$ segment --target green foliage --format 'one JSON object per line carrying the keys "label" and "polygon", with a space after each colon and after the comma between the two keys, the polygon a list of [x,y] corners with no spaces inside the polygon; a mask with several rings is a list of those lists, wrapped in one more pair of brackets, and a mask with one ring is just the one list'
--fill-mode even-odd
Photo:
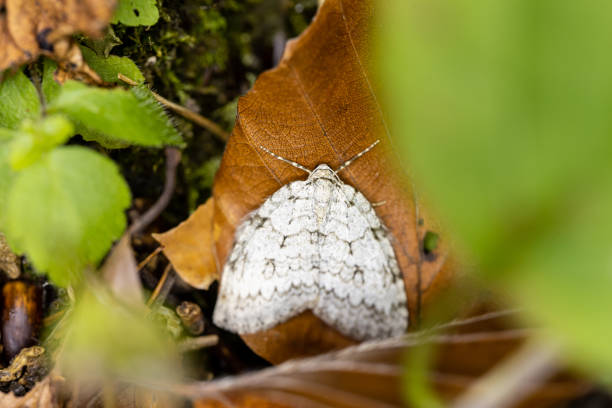
{"label": "green foliage", "polygon": [[442,408],[446,406],[430,385],[431,381],[430,375],[431,369],[430,365],[435,353],[434,344],[427,342],[423,344],[409,349],[404,359],[406,369],[404,373],[402,381],[404,398],[408,402],[409,406],[433,408]]}
{"label": "green foliage", "polygon": [[0,227],[3,225],[3,220],[5,215],[3,211],[1,211],[4,208],[8,191],[12,182],[13,177],[13,173],[10,167],[8,160],[8,154],[7,143],[2,141],[0,136]]}
{"label": "green foliage", "polygon": [[60,91],[61,86],[54,78],[55,71],[57,70],[57,64],[52,60],[48,58],[43,58],[43,73],[41,89],[46,101],[46,103],[50,103],[56,98]]}
{"label": "green foliage", "polygon": [[97,381],[115,381],[119,379],[143,383],[164,381],[173,383],[178,380],[179,374],[178,355],[168,337],[143,315],[142,310],[130,310],[121,304],[103,289],[93,285],[90,290],[80,294],[71,317],[69,329],[62,355],[62,368],[76,378]]}
{"label": "green foliage", "polygon": [[113,55],[106,57],[97,55],[95,51],[85,46],[81,46],[81,50],[84,58],[88,65],[98,73],[104,82],[115,83],[121,83],[118,77],[119,72],[136,82],[142,84],[145,79],[141,72],[132,60],[127,57],[121,57]]}
{"label": "green foliage", "polygon": [[541,323],[570,350],[577,361],[597,372],[612,369],[612,351],[607,340],[612,339],[612,297],[608,296],[612,281],[609,258],[612,226],[612,149],[610,103],[612,96],[612,58],[609,52],[612,41],[612,3],[596,2],[593,7],[567,0],[497,2],[457,0],[413,1],[393,0],[382,11],[378,45],[392,132],[402,136],[401,147],[415,173],[418,183],[431,199],[440,216],[444,217],[469,260],[478,264],[482,275],[511,293],[533,319]]}
{"label": "green foliage", "polygon": [[[69,81],[61,87],[61,91],[57,97],[48,107],[48,112],[60,112],[79,124],[83,131],[83,136],[92,138],[102,143],[109,141],[132,143],[147,146],[161,146],[166,144],[179,145],[182,141],[181,137],[160,106],[153,98],[149,90],[144,87],[137,87],[127,91],[121,88],[107,89],[89,87],[77,82]],[[104,135],[105,139],[98,136]]]}
{"label": "green foliage", "polygon": [[52,280],[61,286],[76,281],[85,267],[96,263],[105,255],[113,240],[119,237],[125,228],[126,220],[123,212],[130,203],[129,189],[112,161],[86,148],[74,146],[56,148],[31,165],[15,175],[6,195],[2,228],[14,250],[26,253],[37,269],[48,272]]}
{"label": "green foliage", "polygon": [[185,169],[185,178],[187,181],[190,188],[188,192],[188,203],[190,212],[193,212],[201,202],[201,196],[203,192],[211,190],[214,181],[214,177],[220,165],[221,160],[221,156],[216,156],[199,165],[197,168],[189,168]]}
{"label": "green foliage", "polygon": [[111,25],[106,30],[105,35],[101,38],[87,38],[87,37],[83,39],[83,44],[87,47],[91,49],[98,55],[107,58],[114,47],[122,44],[121,39],[117,37]]}
{"label": "green foliage", "polygon": [[128,26],[152,26],[159,20],[159,12],[157,8],[155,0],[120,0],[119,2],[112,21],[114,23],[121,23]]}
{"label": "green foliage", "polygon": [[433,252],[436,248],[438,244],[439,239],[439,235],[433,232],[429,231],[427,231],[423,239],[423,249],[426,254],[429,253]]}
{"label": "green foliage", "polygon": [[40,156],[69,139],[73,134],[73,124],[65,118],[61,116],[55,116],[50,116],[38,121],[27,120],[23,121],[19,130],[13,132],[13,136],[11,142],[8,146],[9,151],[8,160],[13,170],[20,170],[30,165],[38,160]]}
{"label": "green foliage", "polygon": [[12,129],[16,129],[22,120],[28,118],[34,118],[38,116],[40,111],[40,103],[38,94],[33,84],[25,75],[21,70],[16,73],[4,79],[0,84],[0,127],[4,127]]}
{"label": "green foliage", "polygon": [[180,319],[174,310],[165,306],[161,305],[154,308],[151,311],[150,317],[152,321],[158,325],[161,329],[166,331],[173,339],[178,339],[183,333],[183,327]]}

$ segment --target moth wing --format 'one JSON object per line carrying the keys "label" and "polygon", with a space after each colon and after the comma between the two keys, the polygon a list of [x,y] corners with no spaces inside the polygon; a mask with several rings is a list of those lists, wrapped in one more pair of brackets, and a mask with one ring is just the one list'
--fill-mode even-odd
{"label": "moth wing", "polygon": [[312,199],[304,182],[297,181],[284,186],[275,193],[259,208],[250,214],[237,231],[235,244],[223,269],[219,294],[213,317],[215,324],[226,329],[239,333],[251,333],[267,329],[296,315],[313,306],[317,296],[315,261],[318,257],[315,232],[307,227],[313,222]]}
{"label": "moth wing", "polygon": [[367,340],[398,335],[406,331],[408,323],[408,314],[403,280],[391,244],[389,234],[367,199],[359,192],[349,185],[338,183],[334,186],[326,221],[321,227],[321,234],[324,238],[320,248],[321,260],[318,284],[320,292],[314,313],[327,323],[339,329],[343,334],[359,340]]}

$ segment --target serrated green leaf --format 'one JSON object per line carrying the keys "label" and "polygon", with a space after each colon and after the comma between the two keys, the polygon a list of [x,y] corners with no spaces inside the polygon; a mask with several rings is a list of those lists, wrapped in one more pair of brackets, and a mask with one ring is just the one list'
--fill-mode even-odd
{"label": "serrated green leaf", "polygon": [[159,12],[157,8],[155,0],[120,0],[111,23],[115,23],[119,22],[128,26],[150,26],[155,24],[159,18]]}
{"label": "serrated green leaf", "polygon": [[106,58],[98,55],[92,50],[86,47],[80,46],[84,58],[88,65],[98,73],[102,79],[106,82],[114,83],[121,82],[118,78],[118,74],[120,73],[138,83],[143,83],[145,79],[142,73],[133,61],[129,57],[110,56]]}
{"label": "serrated green leaf", "polygon": [[9,152],[9,162],[13,170],[20,170],[30,165],[40,158],[41,155],[59,145],[63,143],[74,135],[74,128],[71,122],[62,116],[57,115],[53,115],[37,121],[25,120],[13,138],[8,146]]}
{"label": "serrated green leaf", "polygon": [[58,147],[29,167],[18,173],[10,187],[5,205],[4,230],[12,248],[27,255],[37,269],[48,274],[55,283],[63,286],[76,281],[86,266],[97,263],[106,253],[114,240],[118,238],[125,228],[126,222],[124,211],[130,203],[129,190],[116,165],[109,159],[89,149],[77,146]]}
{"label": "serrated green leaf", "polygon": [[4,127],[12,129],[16,129],[24,118],[36,118],[40,113],[40,103],[38,94],[33,84],[25,75],[21,70],[13,75],[5,78],[0,84],[0,127]]}
{"label": "serrated green leaf", "polygon": [[[83,128],[92,131],[87,135],[101,142],[111,141],[125,143],[137,144],[147,146],[178,145],[182,143],[182,138],[170,121],[161,107],[153,98],[149,90],[144,87],[135,87],[128,91],[121,88],[107,89],[89,87],[74,81],[68,81],[62,88],[56,100],[51,103],[48,108],[48,112],[62,112],[82,127],[76,130]],[[97,135],[104,135],[106,139],[98,138]]]}
{"label": "serrated green leaf", "polygon": [[61,87],[59,83],[54,79],[54,75],[57,69],[57,64],[52,60],[48,58],[44,58],[43,67],[43,73],[42,84],[41,88],[47,104],[51,103],[55,99],[59,93]]}

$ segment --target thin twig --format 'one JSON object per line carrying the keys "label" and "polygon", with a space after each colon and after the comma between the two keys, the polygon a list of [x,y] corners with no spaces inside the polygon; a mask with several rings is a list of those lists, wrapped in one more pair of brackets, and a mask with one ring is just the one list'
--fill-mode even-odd
{"label": "thin twig", "polygon": [[503,408],[512,406],[521,401],[556,372],[559,349],[557,345],[533,338],[525,343],[521,348],[483,377],[478,380],[464,393],[457,398],[451,408]]}
{"label": "thin twig", "polygon": [[162,247],[160,246],[159,246],[150,254],[142,261],[139,263],[137,267],[138,271],[142,270],[148,263],[162,251]]}
{"label": "thin twig", "polygon": [[47,327],[53,324],[64,316],[66,312],[66,309],[62,309],[58,311],[51,314],[47,316],[43,319],[43,323],[44,327]]}
{"label": "thin twig", "polygon": [[176,148],[172,147],[168,147],[165,149],[166,157],[166,171],[164,187],[162,193],[156,202],[140,217],[129,227],[129,234],[133,235],[141,231],[149,225],[154,220],[158,217],[168,204],[173,194],[176,182],[176,170],[181,158],[181,152]]}
{"label": "thin twig", "polygon": [[160,303],[164,301],[170,289],[174,283],[174,275],[171,275],[172,269],[172,265],[169,263],[166,267],[151,296],[147,302],[147,306],[151,307],[155,303]]}
{"label": "thin twig", "polygon": [[[156,100],[168,108],[187,119],[208,130],[223,141],[227,141],[230,135],[218,125],[212,121],[189,109],[173,102],[152,91],[152,93]],[[129,85],[133,86],[138,85],[138,83],[120,73],[119,72],[118,78]]]}
{"label": "thin twig", "polygon": [[208,335],[191,338],[188,338],[179,342],[177,346],[180,352],[185,352],[197,350],[217,345],[220,338],[214,334],[212,335]]}

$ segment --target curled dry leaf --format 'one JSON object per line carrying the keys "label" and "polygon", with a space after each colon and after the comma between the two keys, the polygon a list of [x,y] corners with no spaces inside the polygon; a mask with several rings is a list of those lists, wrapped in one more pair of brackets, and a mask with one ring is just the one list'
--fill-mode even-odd
{"label": "curled dry leaf", "polygon": [[164,253],[171,262],[175,270],[185,282],[196,288],[206,289],[218,276],[215,260],[213,256],[214,250],[214,234],[212,230],[212,218],[214,207],[214,199],[210,198],[205,204],[201,206],[186,220],[175,228],[162,234],[153,234],[154,238],[163,246]]}
{"label": "curled dry leaf", "polygon": [[[425,378],[446,402],[450,402],[467,389],[483,374],[512,354],[535,332],[530,329],[508,328],[508,317],[515,314],[511,311],[488,313],[456,321],[447,325],[397,338],[372,341],[308,359],[291,361],[255,373],[182,387],[179,392],[193,399],[197,408],[245,406],[270,407],[284,406],[325,407],[401,407],[406,405],[402,392],[402,383],[410,380],[403,366],[404,357],[424,346],[434,345],[435,356]],[[547,407],[575,397],[590,389],[587,383],[564,374],[558,374],[534,390],[514,407]]]}
{"label": "curled dry leaf", "polygon": [[[34,59],[41,53],[48,54],[68,52],[70,46],[65,43],[71,34],[80,32],[92,37],[99,36],[110,21],[116,4],[116,0],[0,0],[0,71],[23,64]],[[62,50],[54,50],[57,46]]]}
{"label": "curled dry leaf", "polygon": [[[412,325],[418,321],[422,307],[440,287],[449,282],[452,272],[447,256],[448,248],[443,238],[436,248],[424,254],[423,240],[427,231],[440,232],[438,226],[431,224],[416,200],[409,178],[400,166],[393,140],[380,107],[369,67],[371,55],[368,50],[368,28],[372,15],[372,2],[360,0],[326,0],[310,27],[296,39],[289,42],[279,66],[261,75],[250,92],[239,101],[237,122],[225,151],[213,188],[213,199],[187,221],[168,233],[157,236],[177,272],[196,287],[205,288],[216,277],[233,245],[235,230],[248,213],[260,206],[268,197],[282,186],[293,181],[306,179],[303,172],[272,157],[263,151],[260,146],[311,169],[324,162],[335,168],[377,140],[382,143],[338,174],[340,178],[360,191],[372,203],[382,203],[375,208],[377,214],[392,233],[394,250],[403,275]],[[304,349],[313,353],[347,344],[347,340],[338,335],[312,335],[315,339],[337,337],[337,341],[303,344],[296,350],[292,344],[301,334],[290,332],[297,326],[290,321],[266,332],[243,337],[252,349],[271,361],[280,361],[290,356],[303,355]],[[190,266],[185,269],[184,258],[198,259],[197,270]],[[193,246],[195,234],[199,235],[200,245]],[[283,350],[281,358],[269,350]],[[275,346],[270,348],[269,339],[277,339]],[[194,231],[195,224],[202,226],[200,230]],[[330,329],[319,324],[321,331]]]}

